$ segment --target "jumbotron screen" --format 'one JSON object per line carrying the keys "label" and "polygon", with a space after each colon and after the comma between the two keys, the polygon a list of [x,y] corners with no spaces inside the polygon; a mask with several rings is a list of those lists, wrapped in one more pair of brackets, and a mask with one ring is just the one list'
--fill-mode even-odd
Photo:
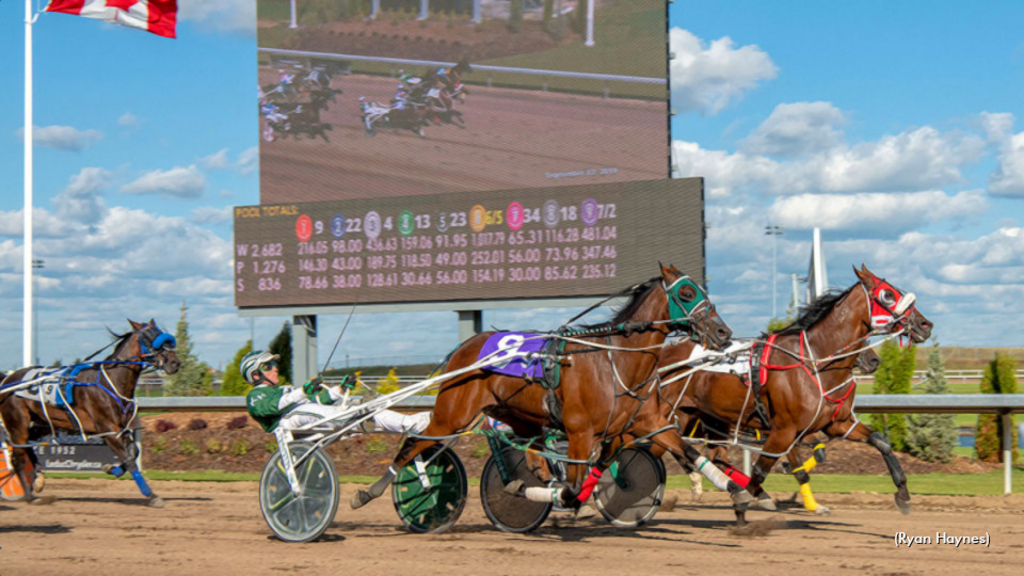
{"label": "jumbotron screen", "polygon": [[[457,192],[471,192],[660,179],[670,176],[667,68],[667,3],[663,0],[476,2],[468,0],[429,0],[425,14],[420,0],[381,0],[375,13],[371,0],[325,3],[258,0],[260,172],[260,202],[267,205]],[[593,25],[588,27],[587,6],[594,6]],[[291,8],[297,9],[293,28]]]}
{"label": "jumbotron screen", "polygon": [[304,203],[265,204],[235,208],[235,302],[238,307],[261,307],[348,304],[535,299],[610,295],[658,274],[658,263],[673,264],[703,283],[704,259],[703,179],[690,178],[561,187],[370,198]]}

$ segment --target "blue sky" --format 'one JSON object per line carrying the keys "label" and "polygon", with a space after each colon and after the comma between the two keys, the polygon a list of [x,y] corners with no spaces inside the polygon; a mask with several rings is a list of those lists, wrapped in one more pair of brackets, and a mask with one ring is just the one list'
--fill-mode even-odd
{"label": "blue sky", "polygon": [[[853,283],[850,265],[863,263],[916,293],[942,344],[1021,346],[1024,330],[1019,304],[1024,298],[1024,31],[1024,3],[992,2],[982,11],[958,2],[674,2],[671,6],[674,153],[682,174],[706,177],[710,289],[727,321],[738,335],[756,335],[771,314],[771,247],[762,231],[769,221],[786,229],[778,244],[779,309],[786,308],[790,272],[806,273],[811,228],[822,226],[831,283],[840,288]],[[36,256],[47,260],[37,288],[41,360],[81,357],[107,342],[104,326],[125,330],[124,318],[154,318],[171,331],[186,299],[197,353],[214,366],[224,363],[250,334],[250,321],[236,317],[231,290],[230,206],[258,203],[254,2],[247,0],[180,0],[179,39],[171,40],[74,16],[43,14],[35,26]],[[0,74],[9,85],[0,112],[0,279],[0,368],[12,368],[21,362],[21,276],[23,1],[0,1]],[[342,351],[354,357],[442,355],[456,343],[454,313],[356,316],[348,331],[373,337],[347,338]],[[485,312],[485,325],[546,327],[572,315],[570,310]],[[256,345],[266,344],[286,317],[255,320]],[[345,318],[324,317],[320,325],[325,357]]]}

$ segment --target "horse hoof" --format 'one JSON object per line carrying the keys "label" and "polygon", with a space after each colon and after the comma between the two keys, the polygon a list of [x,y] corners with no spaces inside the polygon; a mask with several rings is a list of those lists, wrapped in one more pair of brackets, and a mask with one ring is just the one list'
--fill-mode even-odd
{"label": "horse hoof", "polygon": [[510,495],[517,496],[521,495],[521,491],[524,485],[524,481],[521,479],[514,479],[504,486],[503,491]]}
{"label": "horse hoof", "polygon": [[742,490],[735,493],[730,494],[734,505],[740,506],[745,508],[751,504],[754,500],[753,496],[749,494],[746,490]]}
{"label": "horse hoof", "polygon": [[151,496],[147,502],[147,506],[153,508],[165,508],[165,501],[161,497],[157,496]]}
{"label": "horse hoof", "polygon": [[366,490],[358,490],[352,497],[350,500],[350,506],[353,510],[358,509],[365,505],[374,499]]}
{"label": "horse hoof", "polygon": [[596,511],[589,503],[583,503],[577,511],[575,517],[578,520],[594,517],[596,515]]}
{"label": "horse hoof", "polygon": [[51,505],[58,499],[52,495],[47,496],[38,497],[28,500],[28,504],[35,506]]}
{"label": "horse hoof", "polygon": [[904,515],[909,515],[911,508],[911,504],[909,500],[902,500],[897,496],[895,503],[899,511]]}
{"label": "horse hoof", "polygon": [[815,514],[821,516],[831,516],[831,511],[827,507],[819,505],[814,511]]}
{"label": "horse hoof", "polygon": [[34,494],[38,494],[42,492],[45,486],[45,476],[41,473],[37,473],[35,478],[32,483],[32,490]]}
{"label": "horse hoof", "polygon": [[777,511],[777,506],[770,496],[765,495],[764,497],[758,498],[757,502],[757,506],[764,510],[771,511]]}

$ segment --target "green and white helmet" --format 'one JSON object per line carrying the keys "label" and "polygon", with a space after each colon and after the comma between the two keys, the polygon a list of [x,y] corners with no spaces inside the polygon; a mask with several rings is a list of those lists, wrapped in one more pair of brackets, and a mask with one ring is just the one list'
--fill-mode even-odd
{"label": "green and white helmet", "polygon": [[263,368],[265,364],[272,362],[278,359],[279,355],[264,351],[257,350],[249,353],[243,357],[240,363],[240,371],[246,381],[251,384],[255,384],[262,380]]}

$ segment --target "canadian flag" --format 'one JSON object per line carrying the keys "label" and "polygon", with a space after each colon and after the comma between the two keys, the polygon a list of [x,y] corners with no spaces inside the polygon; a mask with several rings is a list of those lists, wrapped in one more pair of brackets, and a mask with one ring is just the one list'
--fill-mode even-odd
{"label": "canadian flag", "polygon": [[103,20],[112,23],[145,30],[163,37],[175,38],[177,0],[51,0],[43,11],[65,13]]}

